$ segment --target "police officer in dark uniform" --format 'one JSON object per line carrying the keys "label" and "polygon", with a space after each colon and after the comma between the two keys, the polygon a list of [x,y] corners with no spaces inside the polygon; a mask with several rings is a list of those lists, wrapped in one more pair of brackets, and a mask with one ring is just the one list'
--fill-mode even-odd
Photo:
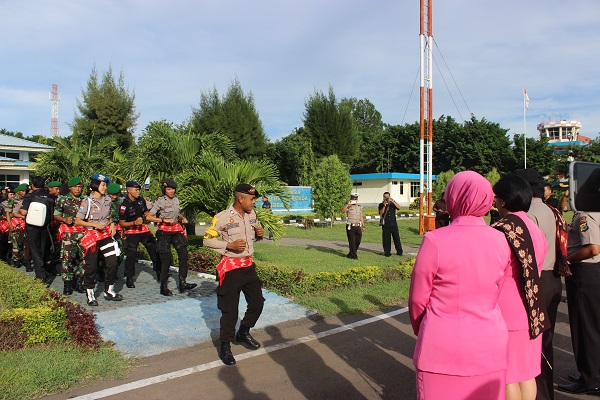
{"label": "police officer in dark uniform", "polygon": [[395,249],[397,255],[402,255],[403,251],[399,234],[396,216],[395,212],[400,208],[399,204],[391,198],[389,192],[385,192],[383,196],[383,201],[378,207],[381,220],[379,221],[382,228],[382,237],[384,253],[386,257],[391,257],[391,239],[393,238]]}
{"label": "police officer in dark uniform", "polygon": [[187,236],[185,230],[182,225],[188,222],[186,218],[180,213],[181,209],[179,200],[175,195],[177,187],[177,183],[171,178],[163,178],[160,183],[163,196],[159,197],[154,203],[150,211],[147,216],[147,221],[159,223],[156,234],[158,241],[158,251],[162,265],[162,269],[160,275],[160,294],[171,297],[172,293],[168,288],[169,269],[171,264],[171,244],[178,253],[179,263],[179,292],[183,293],[187,290],[194,289],[197,285],[186,282],[188,271],[188,265]]}
{"label": "police officer in dark uniform", "polygon": [[119,210],[119,224],[124,232],[125,238],[125,247],[126,257],[124,270],[124,274],[126,278],[126,286],[129,288],[135,288],[134,279],[138,245],[141,243],[146,247],[153,264],[153,268],[156,272],[160,270],[160,261],[158,257],[157,250],[156,240],[145,223],[144,219],[148,211],[145,200],[140,195],[140,185],[135,181],[128,181],[126,184],[127,194],[122,203]]}
{"label": "police officer in dark uniform", "polygon": [[27,233],[27,239],[29,243],[31,256],[34,266],[36,278],[45,282],[56,274],[56,271],[51,269],[47,263],[50,259],[50,251],[51,239],[48,227],[52,221],[53,217],[55,202],[55,197],[48,192],[45,187],[45,177],[37,176],[31,179],[33,191],[26,195],[21,206],[20,212],[23,217],[27,216],[30,204],[35,201],[45,204],[47,208],[45,221],[43,226],[36,226],[27,222],[25,229]]}

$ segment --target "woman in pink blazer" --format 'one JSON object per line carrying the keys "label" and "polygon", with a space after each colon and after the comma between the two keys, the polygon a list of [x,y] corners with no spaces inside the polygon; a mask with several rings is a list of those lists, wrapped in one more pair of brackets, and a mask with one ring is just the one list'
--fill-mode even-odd
{"label": "woman in pink blazer", "polygon": [[413,361],[415,366],[418,399],[469,400],[505,399],[508,333],[498,302],[505,275],[510,270],[511,252],[503,233],[486,225],[483,217],[490,209],[494,196],[491,185],[484,177],[474,171],[464,171],[455,175],[448,184],[445,194],[448,212],[452,218],[451,225],[427,233],[419,250],[412,275],[409,302],[409,313],[414,332],[418,336]]}
{"label": "woman in pink blazer", "polygon": [[[498,181],[493,188],[495,195],[495,205],[502,219],[492,226],[497,227],[506,227],[506,240],[515,247],[511,260],[511,266],[501,292],[498,302],[509,332],[506,400],[535,400],[537,391],[535,377],[541,373],[542,339],[542,332],[550,326],[550,322],[546,315],[545,303],[538,301],[538,293],[545,289],[539,280],[548,245],[543,233],[535,223],[525,214],[531,205],[532,191],[528,182],[520,176],[509,174]],[[515,254],[528,255],[520,261]],[[523,260],[528,270],[524,275]],[[533,289],[525,291],[524,286]]]}

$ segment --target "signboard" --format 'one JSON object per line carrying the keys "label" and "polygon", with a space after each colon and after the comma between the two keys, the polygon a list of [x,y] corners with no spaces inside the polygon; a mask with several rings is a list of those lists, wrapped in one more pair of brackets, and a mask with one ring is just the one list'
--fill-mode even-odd
{"label": "signboard", "polygon": [[[270,194],[267,196],[272,206],[273,213],[297,213],[295,214],[309,213],[313,213],[312,191],[312,187],[308,186],[286,186],[290,192],[291,201],[289,209],[285,209],[283,203],[278,196]],[[258,207],[262,207],[262,199],[259,199],[256,203]]]}

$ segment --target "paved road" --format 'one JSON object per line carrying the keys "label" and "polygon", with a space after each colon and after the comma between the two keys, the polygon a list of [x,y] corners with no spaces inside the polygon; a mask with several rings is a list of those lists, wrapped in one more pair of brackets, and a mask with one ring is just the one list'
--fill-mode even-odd
{"label": "paved road", "polygon": [[[260,351],[250,351],[237,344],[233,349],[238,361],[236,366],[228,367],[219,363],[215,346],[209,342],[138,360],[136,367],[126,379],[97,383],[82,389],[75,389],[47,399],[146,399],[270,399],[415,399],[414,370],[411,359],[415,340],[405,308],[399,307],[383,313],[355,316],[339,316],[323,317],[314,315],[257,330],[255,336],[264,345]],[[574,371],[566,313],[566,303],[560,306],[559,322],[557,327],[555,372],[557,382],[564,382],[563,378]],[[589,396],[573,396],[556,392],[556,400],[592,398]]]}

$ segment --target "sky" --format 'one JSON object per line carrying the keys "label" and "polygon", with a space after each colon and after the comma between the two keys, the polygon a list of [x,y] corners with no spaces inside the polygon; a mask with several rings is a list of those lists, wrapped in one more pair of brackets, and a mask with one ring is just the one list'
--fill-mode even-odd
{"label": "sky", "polygon": [[[50,135],[51,119],[50,87],[56,83],[60,94],[59,111],[59,135],[67,137],[88,79],[95,65],[100,77],[111,66],[116,77],[122,72],[126,86],[135,96],[136,111],[140,114],[135,132],[138,137],[150,121],[166,120],[179,124],[189,119],[203,92],[216,90],[223,96],[236,77],[246,93],[251,93],[269,141],[276,141],[302,126],[306,100],[317,91],[327,93],[331,85],[338,100],[346,98],[368,99],[382,115],[383,122],[394,125],[419,122],[419,0],[218,0],[52,0],[0,0],[0,128],[29,135]],[[432,78],[434,119],[448,115],[461,122],[473,116],[497,123],[511,135],[526,131],[527,137],[537,137],[536,125],[543,121],[564,119],[581,121],[583,135],[596,138],[600,129],[600,0],[432,0],[434,69]],[[524,86],[531,101],[524,115]]]}

